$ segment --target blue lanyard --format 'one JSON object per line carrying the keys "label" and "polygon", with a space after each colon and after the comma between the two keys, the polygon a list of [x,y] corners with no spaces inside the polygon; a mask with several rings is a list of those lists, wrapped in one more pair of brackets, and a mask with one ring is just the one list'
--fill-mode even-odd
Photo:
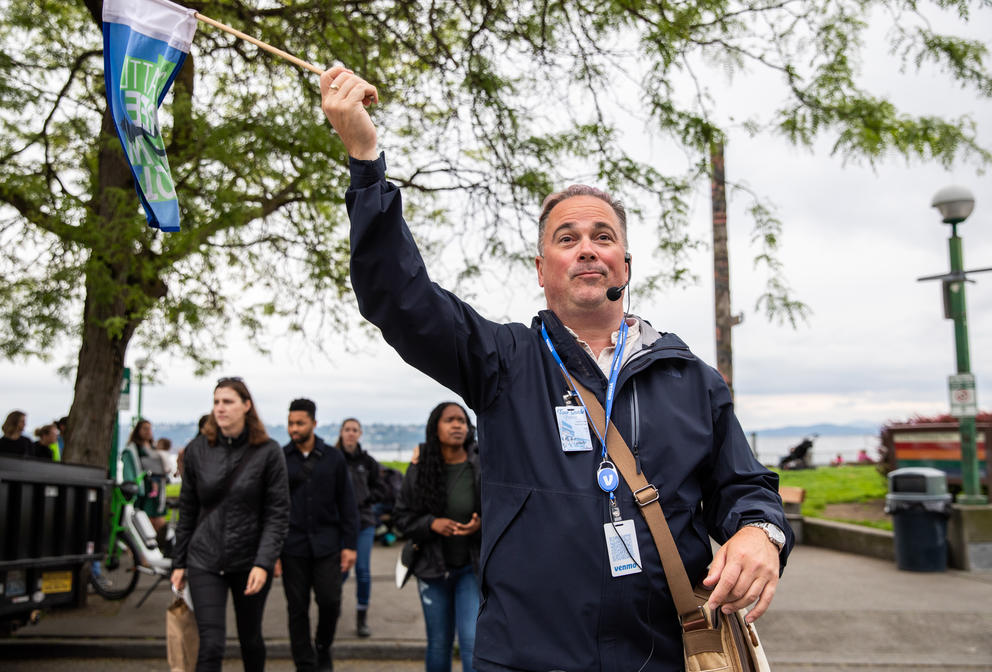
{"label": "blue lanyard", "polygon": [[628,327],[625,316],[620,328],[617,342],[612,360],[606,396],[604,430],[602,435],[591,417],[584,401],[575,386],[569,373],[564,365],[551,340],[542,322],[542,336],[549,350],[569,382],[573,391],[578,398],[602,446],[602,459],[607,460],[607,449],[606,440],[615,394],[616,382],[621,368],[623,352],[625,347],[628,331]]}

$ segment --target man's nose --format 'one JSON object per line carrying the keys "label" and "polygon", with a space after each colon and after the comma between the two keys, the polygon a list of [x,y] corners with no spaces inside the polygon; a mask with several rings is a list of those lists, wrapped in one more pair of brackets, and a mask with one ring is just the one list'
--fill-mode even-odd
{"label": "man's nose", "polygon": [[596,251],[591,239],[587,237],[583,237],[580,241],[578,249],[579,260],[592,260],[597,258]]}

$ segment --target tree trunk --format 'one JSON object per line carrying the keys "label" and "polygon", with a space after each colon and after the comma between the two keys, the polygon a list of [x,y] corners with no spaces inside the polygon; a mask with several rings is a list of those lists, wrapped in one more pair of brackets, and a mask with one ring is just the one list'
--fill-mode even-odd
{"label": "tree trunk", "polygon": [[113,306],[98,305],[90,297],[94,294],[88,280],[82,343],[79,354],[74,391],[66,435],[66,461],[107,468],[117,414],[117,407],[122,381],[126,349],[134,328],[127,328],[122,336],[113,338],[103,324],[104,320],[115,312],[113,308],[122,307],[122,301]]}
{"label": "tree trunk", "polygon": [[[126,212],[134,213],[137,204],[130,170],[115,132],[109,105],[104,114],[98,159],[97,192],[91,204],[92,221],[86,224],[102,227],[106,243],[92,250],[86,273],[86,294],[80,347],[74,392],[65,439],[65,461],[107,468],[110,452],[127,346],[140,320],[128,310],[125,299],[129,286],[130,263],[133,251],[127,240],[127,226],[122,225]],[[130,189],[131,198],[119,198]]]}

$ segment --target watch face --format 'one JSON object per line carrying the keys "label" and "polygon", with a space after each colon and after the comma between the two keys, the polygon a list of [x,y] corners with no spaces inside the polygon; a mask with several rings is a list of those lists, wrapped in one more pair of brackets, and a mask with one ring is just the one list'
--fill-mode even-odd
{"label": "watch face", "polygon": [[781,549],[785,543],[785,537],[784,533],[771,523],[763,522],[759,523],[753,523],[752,526],[762,529],[773,543]]}

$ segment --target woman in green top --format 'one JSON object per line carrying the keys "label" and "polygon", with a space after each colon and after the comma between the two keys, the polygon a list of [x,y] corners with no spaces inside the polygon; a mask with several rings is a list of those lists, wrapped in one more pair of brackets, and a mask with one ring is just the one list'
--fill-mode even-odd
{"label": "woman in green top", "polygon": [[151,421],[140,419],[133,430],[121,457],[122,471],[121,481],[136,481],[139,473],[149,472],[141,485],[136,506],[147,513],[156,531],[160,530],[165,524],[165,471],[160,455],[154,448]]}
{"label": "woman in green top", "polygon": [[474,430],[464,409],[457,403],[448,402],[437,405],[428,419],[425,443],[420,446],[418,462],[409,466],[394,513],[399,529],[419,547],[411,570],[417,578],[427,632],[426,672],[451,672],[453,636],[457,629],[463,672],[471,672],[475,637],[475,624],[479,606],[478,567],[481,538],[479,468],[474,443]]}

